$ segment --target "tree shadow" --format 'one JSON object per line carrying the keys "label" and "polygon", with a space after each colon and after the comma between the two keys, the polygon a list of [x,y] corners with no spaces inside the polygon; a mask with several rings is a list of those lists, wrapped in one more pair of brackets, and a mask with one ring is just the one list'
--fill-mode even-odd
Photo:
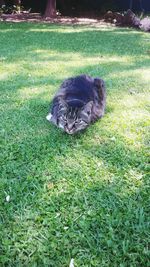
{"label": "tree shadow", "polygon": [[[1,52],[8,62],[15,62],[19,61],[24,57],[28,59],[32,57],[36,60],[43,60],[43,54],[38,55],[36,51],[38,49],[42,49],[47,51],[56,51],[61,53],[78,52],[83,55],[87,57],[87,53],[91,53],[93,57],[100,55],[114,56],[112,55],[122,56],[122,54],[132,56],[140,55],[139,54],[142,50],[144,54],[146,49],[149,50],[149,43],[145,41],[144,47],[144,51],[140,44],[142,43],[143,33],[130,29],[107,28],[103,30],[100,28],[76,26],[76,32],[74,32],[74,27],[70,26],[61,26],[53,25],[48,26],[44,24],[39,24],[37,27],[37,24],[7,24],[8,28],[9,29],[5,30],[5,23],[1,25],[1,40],[5,42],[5,39],[9,39],[10,54],[7,49],[1,49]],[[14,38],[17,37],[18,41],[17,48],[17,52],[14,43]],[[128,37],[128,42],[125,47],[126,39]],[[111,45],[106,44],[108,39]],[[53,57],[52,60],[57,60],[57,57]],[[133,50],[128,48],[133,46]],[[61,54],[62,59],[65,57]]]}
{"label": "tree shadow", "polygon": [[[38,266],[67,266],[70,258],[75,258],[79,266],[110,266],[110,262],[114,266],[146,266],[148,252],[147,247],[148,207],[147,203],[148,187],[147,177],[145,173],[147,164],[144,152],[132,147],[119,133],[109,127],[105,127],[105,122],[109,123],[116,105],[109,100],[105,117],[87,129],[86,133],[73,136],[68,136],[52,125],[48,124],[45,119],[49,105],[49,99],[52,99],[55,89],[63,79],[63,75],[59,74],[55,78],[51,73],[42,77],[34,74],[34,84],[29,76],[19,72],[6,79],[2,80],[0,86],[5,91],[2,126],[3,148],[1,173],[3,178],[1,185],[2,189],[2,208],[1,218],[3,225],[3,232],[2,249],[3,253],[2,264],[9,266]],[[75,27],[80,31],[74,34],[73,27],[67,27],[68,32],[63,33],[63,27],[42,25],[16,24],[1,34],[3,42],[9,38],[9,54],[4,44],[2,51],[2,57],[6,57],[6,62],[10,63],[22,64],[22,57],[26,57],[26,60],[33,59],[37,62],[46,62],[49,58],[42,59],[42,53],[35,53],[35,50],[42,49],[47,52],[52,50],[59,55],[50,56],[50,60],[59,62],[69,58],[66,54],[73,51],[78,53],[83,57],[97,57],[100,53],[105,57],[127,55],[133,57],[130,65],[121,61],[106,62],[89,64],[84,67],[72,66],[65,70],[74,75],[85,72],[95,76],[100,72],[107,82],[108,96],[115,97],[115,90],[110,91],[112,87],[122,82],[113,74],[122,73],[123,85],[126,79],[126,72],[137,68],[137,61],[141,65],[141,59],[135,58],[142,50],[140,45],[143,33],[134,33],[134,40],[132,30],[127,31],[118,29],[104,31]],[[39,87],[45,86],[51,84],[50,92],[48,88],[28,97],[22,95],[24,88]],[[132,50],[122,47],[127,38],[130,45],[138,47],[134,56]],[[122,96],[128,89],[127,83],[117,95]],[[19,34],[18,40],[17,51],[15,54],[14,39]],[[148,60],[145,55],[142,62],[144,66],[148,66]],[[10,195],[10,203],[6,202],[6,195]],[[108,38],[111,43],[111,47],[106,45]],[[42,40],[39,45],[38,39],[42,36]],[[31,73],[33,67],[31,62]],[[142,78],[136,76],[137,80]]]}
{"label": "tree shadow", "polygon": [[[146,249],[147,243],[146,231],[148,230],[148,204],[145,199],[148,192],[148,177],[142,177],[146,162],[144,160],[142,152],[132,150],[118,134],[115,134],[116,142],[109,139],[105,140],[106,136],[112,136],[112,132],[101,133],[99,140],[97,137],[97,124],[87,130],[86,135],[75,136],[73,137],[65,135],[52,127],[45,132],[45,136],[40,137],[40,135],[30,136],[18,142],[18,151],[14,145],[12,148],[13,156],[8,163],[8,166],[13,166],[13,171],[7,173],[9,180],[6,184],[5,189],[8,193],[8,183],[12,202],[9,206],[6,202],[3,202],[6,212],[2,215],[13,241],[7,243],[14,246],[14,252],[17,248],[16,245],[20,240],[19,236],[14,234],[21,228],[21,239],[25,240],[22,263],[25,264],[31,264],[36,261],[38,265],[43,264],[45,258],[49,266],[67,264],[70,257],[75,258],[77,262],[84,264],[91,264],[91,254],[97,265],[105,258],[105,264],[110,261],[115,265],[120,264],[119,259],[123,262],[141,264],[145,264],[147,258],[143,251],[143,245]],[[20,264],[20,258],[14,255],[12,259],[14,264]],[[138,246],[137,239],[142,241],[142,246]],[[19,161],[17,165],[12,164],[15,160]],[[16,230],[11,231],[12,224]],[[23,152],[23,147],[29,153]],[[30,237],[32,237],[32,243],[30,246]],[[3,253],[9,254],[9,249]],[[116,253],[120,256],[116,259],[115,255]],[[30,230],[26,232],[28,226]],[[28,256],[33,253],[33,257]]]}

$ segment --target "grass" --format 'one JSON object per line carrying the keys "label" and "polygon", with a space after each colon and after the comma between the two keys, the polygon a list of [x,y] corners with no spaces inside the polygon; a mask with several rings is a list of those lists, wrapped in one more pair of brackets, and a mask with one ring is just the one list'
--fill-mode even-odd
{"label": "grass", "polygon": [[[149,125],[149,109],[150,61],[149,34],[129,29],[105,27],[95,28],[91,26],[65,26],[42,24],[19,23],[15,24],[0,22],[0,50],[1,132],[2,147],[1,151],[0,212],[1,225],[0,234],[0,266],[63,267],[68,266],[72,257],[76,266],[89,267],[136,267],[144,267],[149,266],[149,252],[148,248],[149,236],[149,162],[148,151]],[[75,136],[68,136],[47,122],[45,118],[49,108],[49,103],[60,84],[67,77],[77,75],[83,73],[101,77],[106,81],[107,89],[107,110],[104,118],[88,128],[86,132]]]}

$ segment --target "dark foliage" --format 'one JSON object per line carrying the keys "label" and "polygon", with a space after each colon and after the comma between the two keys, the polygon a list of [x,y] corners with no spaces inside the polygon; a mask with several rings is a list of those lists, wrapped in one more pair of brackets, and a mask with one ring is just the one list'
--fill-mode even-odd
{"label": "dark foliage", "polygon": [[116,12],[109,11],[105,14],[104,19],[107,22],[114,23],[119,26],[123,26],[136,27],[138,28],[140,25],[140,19],[137,17],[136,16],[131,10],[126,10],[128,11],[123,14]]}
{"label": "dark foliage", "polygon": [[118,26],[124,26],[136,28],[140,28],[141,30],[149,32],[150,30],[150,18],[148,17],[145,18],[141,20],[130,10],[126,10],[128,11],[124,13],[121,13],[109,11],[104,15],[104,20],[107,22],[113,23]]}

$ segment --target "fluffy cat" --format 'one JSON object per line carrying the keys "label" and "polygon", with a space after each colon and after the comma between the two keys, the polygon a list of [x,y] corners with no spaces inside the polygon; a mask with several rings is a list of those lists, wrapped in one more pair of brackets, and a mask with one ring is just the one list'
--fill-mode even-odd
{"label": "fluffy cat", "polygon": [[81,75],[75,77],[69,78],[62,83],[59,90],[53,99],[51,112],[46,117],[48,121],[63,129],[67,134],[73,134],[82,130],[86,128],[93,122],[102,117],[104,114],[106,102],[106,95],[105,84],[103,80],[99,78],[93,78],[87,75]]}

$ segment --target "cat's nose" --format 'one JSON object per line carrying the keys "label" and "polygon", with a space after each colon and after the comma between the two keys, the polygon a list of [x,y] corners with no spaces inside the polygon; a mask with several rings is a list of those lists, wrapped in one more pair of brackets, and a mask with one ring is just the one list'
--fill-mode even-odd
{"label": "cat's nose", "polygon": [[73,128],[73,125],[68,125],[67,128],[70,132]]}
{"label": "cat's nose", "polygon": [[74,123],[70,123],[72,124],[67,124],[67,130],[70,131],[73,129],[74,125]]}

